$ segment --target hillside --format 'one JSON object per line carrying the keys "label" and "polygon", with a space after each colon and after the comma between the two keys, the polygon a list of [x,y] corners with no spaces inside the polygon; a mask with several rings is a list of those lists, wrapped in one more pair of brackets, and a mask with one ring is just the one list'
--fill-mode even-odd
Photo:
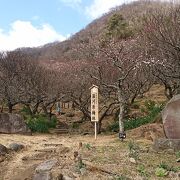
{"label": "hillside", "polygon": [[[97,40],[103,35],[106,29],[108,21],[112,16],[114,14],[121,14],[126,21],[127,21],[129,25],[137,29],[140,24],[141,20],[141,19],[145,14],[150,13],[153,11],[157,11],[161,9],[164,9],[169,8],[169,3],[156,2],[146,1],[140,0],[142,1],[136,1],[132,3],[123,5],[115,8],[113,9],[108,13],[97,19],[96,19],[86,27],[77,33],[75,34],[65,41],[61,42],[56,42],[47,44],[41,47],[35,48],[25,48],[24,50],[29,52],[38,53],[39,55],[39,60],[44,63],[48,66],[53,65],[57,66],[57,62],[64,62],[78,60],[79,58],[78,53],[79,55],[79,51],[82,51],[81,47],[85,45],[83,44],[88,44],[90,41]],[[77,47],[79,47],[78,51],[77,52]],[[86,49],[83,50],[86,51]]]}

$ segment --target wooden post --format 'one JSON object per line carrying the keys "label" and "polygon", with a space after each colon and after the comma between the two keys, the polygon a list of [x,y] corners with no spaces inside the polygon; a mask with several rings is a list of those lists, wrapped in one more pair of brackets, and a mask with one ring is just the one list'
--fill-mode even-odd
{"label": "wooden post", "polygon": [[95,123],[94,125],[95,127],[95,141],[97,138],[97,123],[99,120],[98,113],[99,115],[98,108],[98,87],[94,85],[90,88],[91,90],[91,121]]}
{"label": "wooden post", "polygon": [[95,141],[97,138],[97,122],[95,122]]}

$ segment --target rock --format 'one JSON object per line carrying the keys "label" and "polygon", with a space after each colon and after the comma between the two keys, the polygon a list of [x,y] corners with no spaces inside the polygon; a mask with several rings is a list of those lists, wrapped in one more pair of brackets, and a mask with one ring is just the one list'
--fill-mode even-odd
{"label": "rock", "polygon": [[86,168],[81,168],[80,171],[81,175],[84,175],[82,176],[86,175],[87,171]]}
{"label": "rock", "polygon": [[179,157],[176,161],[176,162],[180,162],[180,158]]}
{"label": "rock", "polygon": [[24,148],[24,145],[16,143],[12,143],[9,145],[9,149],[10,149],[17,152],[18,151]]}
{"label": "rock", "polygon": [[169,177],[171,179],[177,180],[175,179],[179,180],[180,176],[180,173],[176,172],[178,173],[170,171],[169,174],[168,178]]}
{"label": "rock", "polygon": [[157,151],[164,151],[162,150],[170,151],[168,150],[179,151],[180,149],[180,139],[170,139],[160,138],[162,139],[157,139],[155,140],[153,145],[153,149]]}
{"label": "rock", "polygon": [[79,149],[81,149],[83,145],[82,142],[79,142]]}
{"label": "rock", "polygon": [[4,161],[5,159],[5,157],[4,156],[0,156],[0,163]]}
{"label": "rock", "polygon": [[90,135],[92,133],[88,132],[84,132],[81,134],[85,136],[86,135]]}
{"label": "rock", "polygon": [[0,144],[0,155],[5,155],[8,151],[8,150],[4,145]]}
{"label": "rock", "polygon": [[60,173],[55,179],[58,180],[74,180],[74,178],[72,178],[66,175],[64,175]]}
{"label": "rock", "polygon": [[166,106],[162,112],[162,117],[164,128],[165,133],[168,139],[180,139],[180,94],[175,96],[166,104]]}
{"label": "rock", "polygon": [[136,160],[134,158],[130,158],[129,160],[131,163],[136,164]]}
{"label": "rock", "polygon": [[23,161],[27,161],[28,160],[28,156],[25,156],[21,158]]}
{"label": "rock", "polygon": [[79,154],[78,151],[74,151],[74,160],[76,160]]}
{"label": "rock", "polygon": [[52,160],[48,160],[44,162],[37,166],[38,167],[34,170],[38,173],[44,172],[51,171],[52,168],[56,165],[58,161],[54,159]]}
{"label": "rock", "polygon": [[63,180],[73,180],[75,179],[68,176],[63,176]]}
{"label": "rock", "polygon": [[63,174],[60,173],[57,177],[56,179],[59,180],[63,180],[64,178],[63,179]]}
{"label": "rock", "polygon": [[51,172],[43,172],[39,173],[35,173],[34,178],[33,176],[33,180],[52,180],[52,176]]}
{"label": "rock", "polygon": [[22,116],[21,116],[17,114],[1,113],[0,116],[0,125],[1,123],[0,129],[0,133],[5,133],[9,134],[14,133],[27,134],[31,134],[31,132],[29,128],[27,126]]}
{"label": "rock", "polygon": [[164,138],[165,136],[163,128],[163,125],[158,123],[152,123],[154,124],[149,124],[143,125],[139,127],[128,132],[129,134],[129,136],[131,136],[135,138],[145,138],[145,139],[153,141],[158,138]]}

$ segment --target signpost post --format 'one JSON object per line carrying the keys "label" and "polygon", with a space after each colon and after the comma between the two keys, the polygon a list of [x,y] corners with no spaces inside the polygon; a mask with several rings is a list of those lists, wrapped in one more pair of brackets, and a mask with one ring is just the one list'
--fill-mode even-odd
{"label": "signpost post", "polygon": [[98,86],[94,85],[90,88],[91,90],[91,121],[94,122],[95,122],[95,141],[97,138],[97,122],[99,121],[98,112]]}

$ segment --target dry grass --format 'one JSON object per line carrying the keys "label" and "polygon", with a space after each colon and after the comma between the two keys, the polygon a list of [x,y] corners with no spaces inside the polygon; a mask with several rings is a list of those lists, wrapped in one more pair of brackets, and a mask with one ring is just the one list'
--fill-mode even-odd
{"label": "dry grass", "polygon": [[[175,154],[161,153],[156,153],[152,151],[147,152],[147,150],[151,145],[151,141],[145,140],[144,139],[134,140],[135,143],[140,147],[139,158],[137,161],[137,164],[132,164],[129,160],[129,153],[128,144],[131,139],[126,139],[124,143],[120,142],[116,135],[106,136],[98,136],[98,138],[95,142],[94,136],[78,136],[80,135],[70,136],[44,135],[37,134],[32,136],[12,135],[8,135],[0,134],[0,143],[7,146],[13,142],[18,142],[23,144],[27,146],[24,150],[17,153],[10,153],[5,161],[1,162],[0,179],[7,180],[24,180],[24,178],[31,178],[34,170],[37,165],[47,159],[57,158],[59,162],[58,166],[54,169],[53,173],[56,174],[60,173],[65,174],[71,177],[75,176],[80,179],[94,179],[92,180],[101,179],[118,179],[114,176],[116,175],[129,177],[131,179],[142,179],[143,177],[137,170],[140,165],[143,165],[149,179],[158,179],[155,175],[155,169],[162,161],[170,166],[177,167],[176,158]],[[82,158],[84,163],[87,164],[86,169],[86,174],[82,175],[73,159],[73,155],[74,151],[78,151]],[[79,142],[82,142],[83,145],[81,149],[79,149]]]}

